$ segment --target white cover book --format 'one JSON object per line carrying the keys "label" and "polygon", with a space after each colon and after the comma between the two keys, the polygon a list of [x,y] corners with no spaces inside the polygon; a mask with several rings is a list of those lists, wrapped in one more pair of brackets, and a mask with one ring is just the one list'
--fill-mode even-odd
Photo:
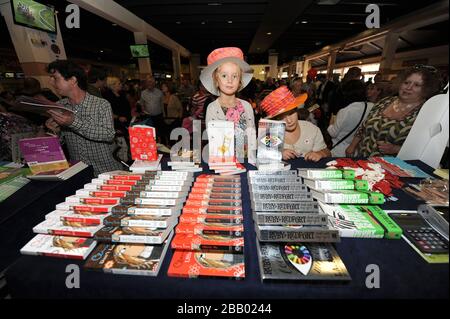
{"label": "white cover book", "polygon": [[43,234],[49,234],[66,236],[87,237],[93,237],[95,233],[103,227],[103,225],[92,226],[88,227],[78,227],[66,226],[62,221],[54,219],[47,219],[42,222],[34,227],[33,230],[34,233]]}
{"label": "white cover book", "polygon": [[20,251],[22,255],[41,255],[61,258],[76,259],[84,260],[96,246],[96,241],[89,238],[59,236],[57,236],[38,234],[25,245]]}
{"label": "white cover book", "polygon": [[257,158],[259,162],[280,162],[282,159],[282,153],[284,145],[285,125],[286,127],[285,121],[277,121],[265,119],[260,119],[258,126],[258,143]]}
{"label": "white cover book", "polygon": [[234,136],[234,123],[227,121],[210,121],[207,128],[209,145],[209,163],[214,164],[235,163]]}

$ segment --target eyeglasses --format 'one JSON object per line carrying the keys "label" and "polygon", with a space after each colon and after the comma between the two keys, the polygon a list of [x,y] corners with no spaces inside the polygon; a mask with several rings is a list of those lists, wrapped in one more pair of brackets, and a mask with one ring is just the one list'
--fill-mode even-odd
{"label": "eyeglasses", "polygon": [[420,64],[417,64],[412,68],[417,69],[424,69],[432,73],[437,73],[438,70],[433,66]]}

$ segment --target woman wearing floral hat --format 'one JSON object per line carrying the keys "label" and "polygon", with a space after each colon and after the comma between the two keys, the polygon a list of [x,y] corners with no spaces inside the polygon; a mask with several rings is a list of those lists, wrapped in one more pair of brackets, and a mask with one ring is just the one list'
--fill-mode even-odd
{"label": "woman wearing floral hat", "polygon": [[282,86],[265,97],[261,104],[262,108],[267,114],[269,119],[280,120],[285,122],[286,126],[283,155],[283,160],[288,160],[303,157],[307,160],[316,162],[325,157],[332,156],[324,141],[323,136],[319,128],[310,122],[298,119],[297,107],[303,104],[307,98],[307,94],[302,94],[296,98],[286,86]]}
{"label": "woman wearing floral hat", "polygon": [[214,50],[207,57],[208,66],[201,72],[200,79],[205,88],[212,94],[219,97],[216,100],[208,105],[206,113],[206,127],[211,120],[223,120],[235,122],[235,143],[238,157],[243,157],[244,154],[239,154],[239,150],[248,149],[248,142],[245,141],[245,133],[247,129],[255,128],[254,117],[252,106],[247,102],[236,97],[236,93],[244,88],[251,80],[253,75],[253,71],[249,65],[243,60],[243,53],[239,48],[233,47],[227,47]]}

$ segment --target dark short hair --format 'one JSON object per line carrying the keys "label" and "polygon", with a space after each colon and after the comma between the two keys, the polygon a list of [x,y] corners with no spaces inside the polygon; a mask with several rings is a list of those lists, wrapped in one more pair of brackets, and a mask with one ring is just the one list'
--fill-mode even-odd
{"label": "dark short hair", "polygon": [[67,60],[55,60],[48,65],[47,70],[52,75],[56,70],[60,73],[65,80],[69,80],[71,77],[75,77],[78,83],[78,87],[83,90],[87,90],[87,77],[85,71],[77,64],[71,61]]}
{"label": "dark short hair", "polygon": [[348,105],[355,102],[360,102],[365,101],[367,100],[366,93],[366,88],[363,82],[359,80],[349,80],[342,85],[342,91],[346,105]]}
{"label": "dark short hair", "polygon": [[106,71],[104,69],[95,67],[93,69],[92,67],[90,71],[88,74],[88,83],[96,83],[97,81],[98,80],[103,81],[106,79],[107,75]]}
{"label": "dark short hair", "polygon": [[400,76],[401,83],[405,81],[409,77],[413,74],[420,74],[422,78],[423,83],[422,90],[422,97],[427,100],[432,96],[438,93],[440,86],[440,81],[438,73],[437,75],[437,70],[430,66],[414,66],[403,71]]}
{"label": "dark short hair", "polygon": [[164,82],[160,85],[163,86],[161,85],[166,85],[170,94],[175,94],[176,92],[176,88],[174,83],[172,82]]}

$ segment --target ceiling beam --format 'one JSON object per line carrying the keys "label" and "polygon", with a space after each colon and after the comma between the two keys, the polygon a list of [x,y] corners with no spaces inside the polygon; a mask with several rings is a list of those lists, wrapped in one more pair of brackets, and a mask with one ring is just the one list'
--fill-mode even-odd
{"label": "ceiling beam", "polygon": [[178,51],[183,57],[190,57],[190,52],[185,48],[140,18],[117,3],[111,0],[68,0],[71,2],[88,11],[122,27],[132,32],[141,32],[146,35],[147,39],[161,46],[173,51]]}
{"label": "ceiling beam", "polygon": [[[270,0],[267,6],[260,25],[254,36],[249,49],[249,53],[262,53],[268,50],[285,31],[292,25],[299,15],[303,13],[313,0],[305,0],[292,2],[286,1]],[[266,34],[270,31],[270,35]]]}
{"label": "ceiling beam", "polygon": [[378,29],[372,29],[364,31],[353,37],[332,45],[329,45],[316,52],[307,55],[306,58],[309,59],[315,58],[326,55],[333,50],[340,50],[382,39],[388,34],[394,32],[399,33],[416,29],[444,21],[449,19],[449,1],[445,0],[431,5],[401,17],[393,21]]}

